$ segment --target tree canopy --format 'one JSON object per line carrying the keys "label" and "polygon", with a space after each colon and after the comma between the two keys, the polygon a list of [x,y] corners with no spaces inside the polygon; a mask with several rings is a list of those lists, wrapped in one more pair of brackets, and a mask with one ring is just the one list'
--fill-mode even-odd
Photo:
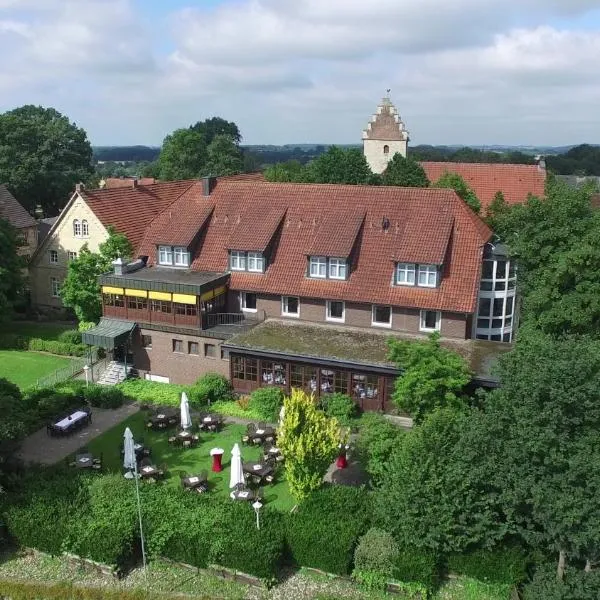
{"label": "tree canopy", "polygon": [[92,149],[85,131],[69,121],[67,117],[52,108],[44,108],[39,106],[28,105],[0,114],[0,182],[6,183],[13,194],[26,209],[33,210],[40,203],[46,215],[54,215],[67,203],[76,183],[87,181],[94,173],[92,165]]}
{"label": "tree canopy", "polygon": [[102,314],[101,293],[98,277],[103,274],[112,270],[112,262],[118,257],[131,257],[132,247],[125,235],[116,232],[113,228],[109,227],[109,238],[101,244],[99,253],[92,252],[88,249],[87,244],[83,246],[77,258],[69,264],[68,272],[61,288],[61,296],[65,306],[73,308],[80,322],[97,322]]}
{"label": "tree canopy", "polygon": [[458,354],[441,346],[439,332],[430,335],[427,341],[407,341],[394,338],[388,339],[389,357],[395,363],[402,374],[395,381],[393,399],[397,406],[411,415],[415,420],[420,421],[437,407],[461,407],[464,403],[461,394],[462,390],[471,381],[471,374],[465,360]]}
{"label": "tree canopy", "polygon": [[7,319],[18,300],[22,297],[23,289],[23,268],[25,264],[23,260],[18,254],[18,238],[16,229],[5,219],[0,218],[0,322]]}
{"label": "tree canopy", "polygon": [[430,183],[422,166],[410,157],[403,157],[400,153],[396,153],[389,162],[387,167],[382,177],[383,185],[409,187],[428,187]]}
{"label": "tree canopy", "polygon": [[454,190],[457,194],[475,213],[479,213],[481,209],[481,204],[475,193],[465,181],[461,175],[453,172],[446,171],[433,185],[433,187],[440,188],[449,188]]}
{"label": "tree canopy", "polygon": [[241,173],[244,168],[244,162],[242,153],[234,141],[230,136],[223,134],[215,136],[207,148],[207,162],[203,169],[203,175],[211,175],[226,176]]}
{"label": "tree canopy", "polygon": [[237,125],[233,122],[230,122],[220,117],[212,117],[202,121],[200,121],[189,128],[201,134],[207,145],[210,145],[217,136],[228,136],[237,146],[241,142],[242,136]]}
{"label": "tree canopy", "polygon": [[165,138],[158,160],[158,174],[160,179],[167,181],[196,178],[200,176],[206,163],[208,154],[206,140],[200,132],[189,128],[183,128],[176,130]]}

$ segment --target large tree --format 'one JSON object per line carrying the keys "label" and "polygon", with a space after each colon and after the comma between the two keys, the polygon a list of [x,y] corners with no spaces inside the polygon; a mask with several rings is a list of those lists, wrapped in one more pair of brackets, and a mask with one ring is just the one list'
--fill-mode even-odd
{"label": "large tree", "polygon": [[440,343],[440,336],[437,332],[430,335],[426,341],[410,341],[393,338],[388,339],[389,357],[397,366],[402,373],[396,380],[393,395],[394,402],[401,409],[409,413],[418,422],[435,409],[441,407],[459,407],[465,405],[461,393],[471,379],[471,374],[464,358],[455,352],[442,347]]}
{"label": "large tree", "polygon": [[443,175],[433,184],[433,187],[440,188],[449,188],[454,190],[457,194],[474,212],[479,213],[481,209],[481,204],[475,193],[460,175],[456,173],[448,171],[445,171]]}
{"label": "large tree", "polygon": [[390,161],[382,177],[383,184],[388,186],[419,187],[421,188],[428,187],[430,183],[422,166],[416,161],[409,157],[405,157],[396,152]]}
{"label": "large tree", "polygon": [[228,121],[220,117],[212,117],[202,121],[200,121],[190,127],[191,129],[201,134],[207,145],[211,144],[214,139],[218,136],[224,135],[229,137],[237,146],[241,142],[242,136],[236,123]]}
{"label": "large tree", "polygon": [[242,153],[239,147],[231,137],[224,134],[216,135],[207,148],[207,162],[203,169],[205,175],[224,176],[241,173],[244,168],[244,163]]}
{"label": "large tree", "polygon": [[184,179],[191,179],[199,177],[205,167],[207,159],[207,145],[203,134],[191,128],[184,128],[176,130],[165,138],[158,160],[158,175],[161,180],[170,181]]}
{"label": "large tree", "polygon": [[102,313],[101,292],[98,280],[99,276],[112,270],[112,262],[118,257],[131,257],[132,247],[124,234],[116,233],[113,228],[109,227],[109,238],[101,244],[99,253],[92,252],[88,249],[87,244],[83,246],[77,258],[69,264],[68,272],[61,288],[61,296],[64,305],[73,308],[80,323],[97,322]]}
{"label": "large tree", "polygon": [[290,160],[288,161],[274,164],[267,167],[264,171],[264,176],[267,181],[274,182],[295,182],[300,183],[308,180],[308,175],[307,168],[297,160]]}
{"label": "large tree", "polygon": [[0,322],[7,319],[15,305],[22,296],[23,290],[23,268],[25,265],[23,260],[18,254],[18,238],[16,229],[5,219],[0,218]]}
{"label": "large tree", "polygon": [[0,182],[6,183],[12,192],[27,209],[32,210],[39,203],[47,215],[55,215],[61,207],[65,205],[76,183],[87,180],[93,175],[92,160],[92,150],[85,131],[54,109],[28,105],[0,114]]}
{"label": "large tree", "polygon": [[346,184],[363,185],[370,184],[374,181],[374,176],[362,151],[356,148],[344,149],[334,146],[332,146],[323,154],[310,163],[308,167],[308,179],[313,182],[318,183]]}

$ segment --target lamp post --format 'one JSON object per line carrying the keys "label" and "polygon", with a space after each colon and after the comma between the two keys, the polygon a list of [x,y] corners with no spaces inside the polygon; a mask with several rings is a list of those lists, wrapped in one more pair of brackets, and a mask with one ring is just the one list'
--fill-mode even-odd
{"label": "lamp post", "polygon": [[262,507],[263,506],[261,502],[257,500],[252,505],[255,511],[256,515],[256,523],[257,529],[260,529],[260,527],[259,512]]}
{"label": "lamp post", "polygon": [[83,369],[85,376],[86,383],[86,387],[89,386],[89,372],[90,368],[88,364],[83,365]]}

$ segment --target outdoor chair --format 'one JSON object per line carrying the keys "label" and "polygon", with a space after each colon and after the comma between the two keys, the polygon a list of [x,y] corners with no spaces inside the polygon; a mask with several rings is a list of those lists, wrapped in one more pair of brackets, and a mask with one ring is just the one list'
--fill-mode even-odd
{"label": "outdoor chair", "polygon": [[150,458],[146,457],[140,461],[140,467],[152,466],[152,462]]}
{"label": "outdoor chair", "polygon": [[241,483],[237,483],[234,487],[234,491],[237,492],[241,492],[245,490],[246,488],[245,484]]}
{"label": "outdoor chair", "polygon": [[274,435],[270,435],[265,438],[265,442],[270,443],[272,443],[271,444],[275,442],[275,437]]}
{"label": "outdoor chair", "polygon": [[168,439],[168,441],[169,445],[173,445],[173,446],[177,444],[178,440],[179,439],[175,436],[170,436]]}
{"label": "outdoor chair", "polygon": [[47,435],[51,437],[55,437],[56,435],[56,430],[53,423],[49,423],[47,424],[46,425],[46,431]]}
{"label": "outdoor chair", "polygon": [[266,429],[267,426],[265,422],[259,422],[257,426],[257,429],[262,429],[262,430]]}

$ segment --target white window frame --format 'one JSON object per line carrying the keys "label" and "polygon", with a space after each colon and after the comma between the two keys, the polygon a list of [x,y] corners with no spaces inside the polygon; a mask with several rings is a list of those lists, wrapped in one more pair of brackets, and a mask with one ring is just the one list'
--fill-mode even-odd
{"label": "white window frame", "polygon": [[[258,296],[257,299],[257,304],[255,308],[247,308],[246,305],[246,298],[247,292],[242,292],[240,292],[240,306],[242,311],[245,312],[256,313],[258,309],[257,307],[258,305]],[[248,292],[254,294],[255,296],[257,295],[253,292]]]}
{"label": "white window frame", "polygon": [[[416,263],[397,263],[396,268],[396,285],[414,286],[416,283]],[[412,275],[412,281],[409,280]]]}
{"label": "white window frame", "polygon": [[83,219],[81,222],[81,237],[86,238],[90,237],[89,236],[89,225],[87,220]]}
{"label": "white window frame", "polygon": [[[441,311],[427,310],[420,310],[419,330],[423,332],[428,332],[441,331]],[[430,328],[426,327],[426,313],[435,311],[436,315],[436,324],[434,328]]]}
{"label": "white window frame", "polygon": [[59,263],[58,256],[58,251],[56,250],[50,250],[49,255],[49,260],[50,264],[57,264]]}
{"label": "white window frame", "polygon": [[71,262],[72,262],[77,259],[77,252],[75,251],[68,251],[68,261]]}
{"label": "white window frame", "polygon": [[248,272],[264,272],[264,258],[262,253],[256,252],[248,252],[246,261],[247,267]]}
{"label": "white window frame", "polygon": [[334,279],[345,280],[347,271],[347,260],[340,258],[329,258],[329,266],[328,271],[330,279]]}
{"label": "white window frame", "polygon": [[[345,301],[329,301],[329,299],[326,303],[326,321],[332,322],[343,323],[345,322]],[[332,317],[331,314],[331,306],[332,302],[341,302],[342,306],[342,318]]]}
{"label": "white window frame", "polygon": [[75,219],[73,222],[73,233],[74,237],[78,238],[82,238],[82,234],[81,223],[79,219]]}
{"label": "white window frame", "polygon": [[190,259],[189,253],[186,247],[173,247],[173,255],[174,265],[177,266],[189,267]]}
{"label": "white window frame", "polygon": [[327,276],[327,261],[326,257],[320,256],[311,256],[309,262],[309,276],[312,278],[320,278],[325,279]]}
{"label": "white window frame", "polygon": [[230,266],[231,271],[246,271],[246,256],[245,252],[237,251],[231,251]]}
{"label": "white window frame", "polygon": [[[433,288],[437,287],[437,268],[435,265],[427,264],[419,264],[418,271],[418,276],[417,283],[419,287],[426,287]],[[422,275],[424,276],[424,284],[421,280]],[[433,282],[431,282],[431,276],[433,276]]]}
{"label": "white window frame", "polygon": [[[300,301],[299,297],[287,296],[281,296],[281,312],[282,316],[292,317],[299,318],[300,314]],[[288,304],[289,298],[296,298],[298,304],[298,308],[297,312],[293,313],[288,311]]]}
{"label": "white window frame", "polygon": [[158,246],[158,265],[173,265],[173,250],[171,246],[163,245]]}
{"label": "white window frame", "polygon": [[56,277],[52,277],[50,278],[51,288],[51,296],[54,298],[60,298],[60,282]]}
{"label": "white window frame", "polygon": [[[391,306],[383,305],[372,305],[372,320],[371,325],[375,327],[390,328],[392,327],[393,310]],[[389,322],[384,322],[376,321],[375,318],[377,308],[389,308],[390,313]]]}

